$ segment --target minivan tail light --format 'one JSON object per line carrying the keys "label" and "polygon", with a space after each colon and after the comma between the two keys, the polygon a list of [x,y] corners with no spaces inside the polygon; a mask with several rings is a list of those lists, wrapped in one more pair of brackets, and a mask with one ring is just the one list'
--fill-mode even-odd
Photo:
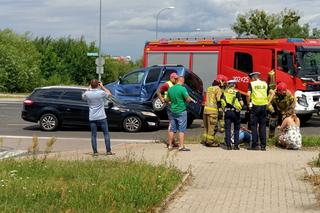
{"label": "minivan tail light", "polygon": [[29,99],[25,99],[27,100],[23,100],[25,101],[23,102],[25,106],[29,106],[33,104],[33,101]]}

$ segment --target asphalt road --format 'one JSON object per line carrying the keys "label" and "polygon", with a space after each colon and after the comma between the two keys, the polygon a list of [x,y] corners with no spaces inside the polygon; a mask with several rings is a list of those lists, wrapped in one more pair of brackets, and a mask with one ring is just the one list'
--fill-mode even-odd
{"label": "asphalt road", "polygon": [[[45,132],[40,130],[38,124],[34,123],[27,122],[21,119],[22,102],[5,102],[0,100],[0,137],[7,136],[27,136],[29,137],[35,135],[39,137],[56,137],[68,139],[68,138],[79,139],[85,139],[90,138],[90,128],[81,128],[77,127],[71,128],[64,128],[57,131],[51,132]],[[143,132],[137,133],[129,133],[113,129],[110,130],[110,134],[112,139],[125,141],[128,140],[142,141],[149,140],[155,140],[159,139],[166,138],[167,124],[166,122],[162,122],[160,130],[156,131]],[[315,117],[309,121],[306,125],[302,127],[302,133],[305,134],[316,135],[320,135],[319,129],[320,125],[320,117]],[[187,135],[191,136],[201,135],[202,131],[202,120],[196,120],[189,130],[188,128]],[[100,138],[102,137],[102,134],[99,134]]]}

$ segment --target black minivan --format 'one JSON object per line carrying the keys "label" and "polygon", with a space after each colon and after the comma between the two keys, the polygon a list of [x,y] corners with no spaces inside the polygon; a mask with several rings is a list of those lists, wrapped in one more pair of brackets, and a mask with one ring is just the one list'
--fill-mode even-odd
{"label": "black minivan", "polygon": [[[89,126],[89,108],[86,101],[82,100],[82,94],[88,89],[83,87],[59,86],[36,88],[29,97],[26,98],[23,103],[23,107],[21,117],[25,120],[31,122],[39,122],[40,128],[46,131],[51,131],[55,130],[59,127],[66,126]],[[159,125],[159,120],[156,114],[154,114],[151,108],[147,106],[131,104],[127,105],[118,100],[114,97],[106,99],[105,110],[107,117],[109,127],[116,127],[129,132],[137,132],[143,129],[145,130],[152,129],[157,129]]]}

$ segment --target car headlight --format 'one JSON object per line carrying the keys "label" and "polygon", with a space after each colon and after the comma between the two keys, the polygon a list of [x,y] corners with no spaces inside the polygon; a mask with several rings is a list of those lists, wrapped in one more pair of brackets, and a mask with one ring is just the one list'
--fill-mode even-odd
{"label": "car headlight", "polygon": [[301,97],[297,97],[297,102],[301,105],[305,107],[308,107],[308,103],[307,100],[306,95],[302,94]]}
{"label": "car headlight", "polygon": [[141,113],[146,116],[158,117],[157,116],[157,115],[151,112],[142,111]]}
{"label": "car headlight", "polygon": [[115,106],[111,108],[116,111],[125,112],[130,111],[127,109],[125,109]]}

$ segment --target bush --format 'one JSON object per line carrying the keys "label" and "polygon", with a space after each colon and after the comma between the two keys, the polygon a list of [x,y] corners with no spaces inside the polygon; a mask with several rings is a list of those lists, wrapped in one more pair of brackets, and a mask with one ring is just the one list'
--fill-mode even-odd
{"label": "bush", "polygon": [[40,71],[39,66],[40,60],[40,56],[34,45],[29,41],[25,35],[18,35],[7,29],[0,32],[0,92],[24,92],[33,90],[33,88],[39,86],[41,79]]}

